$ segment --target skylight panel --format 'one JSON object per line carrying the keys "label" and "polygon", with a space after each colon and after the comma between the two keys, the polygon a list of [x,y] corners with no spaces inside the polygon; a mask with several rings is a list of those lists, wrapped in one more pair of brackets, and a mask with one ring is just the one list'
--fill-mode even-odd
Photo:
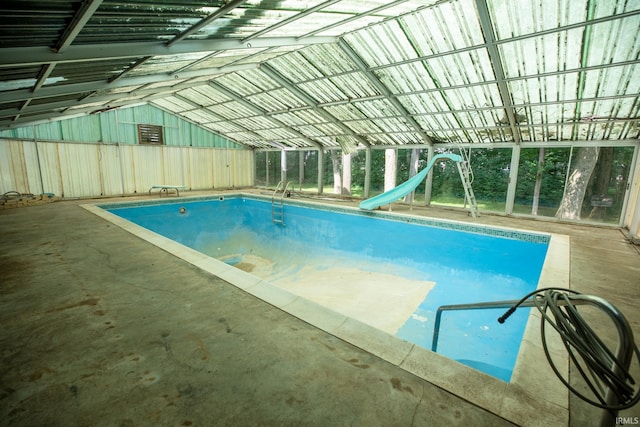
{"label": "skylight panel", "polygon": [[306,123],[326,123],[326,119],[325,119],[316,111],[312,109],[305,110],[298,110],[293,113],[302,119]]}
{"label": "skylight panel", "polygon": [[275,140],[275,141],[283,139],[287,139],[296,137],[296,135],[288,130],[283,128],[276,128],[274,129],[262,129],[254,130],[254,132],[261,136],[265,139],[270,140]]}
{"label": "skylight panel", "polygon": [[306,60],[299,51],[287,55],[279,57],[269,62],[270,65],[277,70],[284,70],[288,79],[294,83],[311,80],[323,77],[324,75],[322,71],[312,63]]}
{"label": "skylight panel", "polygon": [[186,117],[195,122],[200,124],[212,122],[219,120],[219,118],[206,110],[192,110],[194,111],[189,111],[181,113],[182,116]]}
{"label": "skylight panel", "polygon": [[224,86],[236,94],[242,96],[246,96],[248,95],[262,92],[262,89],[253,84],[252,82],[242,76],[238,73],[232,73],[221,76],[215,79],[215,82],[220,84]]}
{"label": "skylight panel", "polygon": [[237,119],[236,122],[246,128],[251,129],[267,129],[279,127],[279,125],[273,121],[266,117],[260,116],[255,116],[241,119]]}
{"label": "skylight panel", "polygon": [[266,33],[271,37],[276,37],[280,36],[285,37],[291,36],[298,37],[336,23],[344,19],[344,14],[329,13],[318,11],[320,12],[315,12],[275,29]]}
{"label": "skylight panel", "polygon": [[232,120],[236,118],[253,116],[255,113],[249,110],[237,102],[232,101],[222,104],[218,104],[207,107],[207,109],[227,119]]}
{"label": "skylight panel", "polygon": [[354,102],[353,105],[361,111],[367,117],[392,117],[400,115],[399,111],[386,99],[378,99],[376,100],[368,100],[364,101]]}
{"label": "skylight panel", "polygon": [[196,52],[198,53],[193,53],[174,55],[168,55],[156,56],[133,68],[126,74],[129,76],[133,76],[154,74],[161,73],[171,73],[185,67],[211,53],[209,52]]}
{"label": "skylight panel", "polygon": [[593,66],[598,64],[636,60],[640,57],[640,38],[638,34],[640,27],[640,14],[626,18],[592,25],[588,48],[588,55],[587,66]]}
{"label": "skylight panel", "polygon": [[232,99],[209,85],[205,84],[206,85],[195,86],[189,89],[197,92],[208,99],[214,102],[210,102],[207,104],[214,103],[220,103],[228,101]]}
{"label": "skylight panel", "polygon": [[400,118],[394,117],[388,118],[380,118],[374,119],[378,127],[385,132],[408,132],[413,130],[413,128],[407,124],[405,120]]}
{"label": "skylight panel", "polygon": [[472,0],[461,0],[457,1],[446,2],[434,7],[425,9],[406,16],[403,20],[420,55],[428,55],[456,50],[465,47],[481,45],[484,40],[477,16],[475,6]]}
{"label": "skylight panel", "polygon": [[314,98],[318,103],[325,103],[347,99],[346,95],[328,79],[324,79],[320,81],[314,81],[300,84],[299,87],[305,92]]}
{"label": "skylight panel", "polygon": [[[301,133],[308,137],[313,138],[326,136],[327,134],[325,133],[320,129],[314,125],[305,125],[297,127],[299,128],[296,129]],[[331,135],[333,134],[328,134]]]}
{"label": "skylight panel", "polygon": [[[246,130],[232,122],[228,121],[216,121],[218,122],[213,122],[205,124],[206,127],[212,129],[218,133],[225,135],[231,135],[235,133],[242,132],[246,132]],[[252,137],[255,138],[255,136]]]}
{"label": "skylight panel", "polygon": [[247,97],[248,101],[256,105],[265,111],[270,112],[280,111],[285,109],[289,106],[285,103],[280,101],[272,96],[268,93],[261,93],[263,94],[258,94]]}
{"label": "skylight panel", "polygon": [[360,29],[376,23],[381,21],[385,18],[378,16],[363,16],[356,20],[348,22],[318,31],[313,33],[314,35],[321,36],[340,36],[351,33]]}
{"label": "skylight panel", "polygon": [[506,78],[532,75],[557,71],[576,69],[580,68],[581,48],[584,28],[577,28],[572,30],[549,34],[537,37],[533,37],[511,42],[500,44],[499,49],[505,73]]}
{"label": "skylight panel", "polygon": [[341,104],[337,105],[334,105],[323,107],[329,113],[338,120],[343,121],[365,119],[366,117],[355,105],[349,104]]}
{"label": "skylight panel", "polygon": [[332,75],[349,72],[356,70],[357,68],[346,54],[334,44],[323,44],[321,45],[313,45],[299,51],[303,61],[307,61],[324,74],[322,75]]}
{"label": "skylight panel", "polygon": [[508,86],[512,95],[512,101],[516,106],[528,103],[556,101],[563,100],[574,100],[576,97],[576,91],[579,76],[578,73],[562,73],[562,74],[539,77],[534,77],[527,79],[519,79],[508,82]]}
{"label": "skylight panel", "polygon": [[349,121],[344,123],[356,133],[364,134],[377,133],[383,130],[376,125],[377,121],[369,120],[359,120],[355,121]]}
{"label": "skylight panel", "polygon": [[367,76],[359,72],[355,72],[330,78],[331,82],[337,87],[339,87],[342,93],[349,99],[380,95],[375,87],[367,77]]}
{"label": "skylight panel", "polygon": [[195,107],[187,102],[183,101],[179,98],[172,96],[168,97],[154,100],[153,102],[172,112],[180,112],[189,110],[193,110]]}
{"label": "skylight panel", "polygon": [[375,25],[354,33],[345,37],[348,42],[359,54],[366,63],[373,67],[395,63],[417,58],[417,54],[398,22],[394,20]]}
{"label": "skylight panel", "polygon": [[532,34],[539,31],[548,30],[584,21],[586,17],[587,4],[586,0],[544,0],[537,2],[525,2],[509,0],[491,0],[487,2],[498,40],[507,39],[527,34]]}
{"label": "skylight panel", "polygon": [[288,126],[300,126],[305,124],[306,122],[297,115],[292,113],[281,113],[271,116]]}
{"label": "skylight panel", "polygon": [[398,96],[398,98],[406,110],[411,114],[423,114],[432,113],[449,110],[449,109],[441,93],[433,91],[435,92],[412,94]]}
{"label": "skylight panel", "polygon": [[180,96],[181,96],[193,102],[198,105],[203,106],[213,105],[215,101],[209,97],[204,95],[200,92],[192,88],[188,88],[179,92]]}

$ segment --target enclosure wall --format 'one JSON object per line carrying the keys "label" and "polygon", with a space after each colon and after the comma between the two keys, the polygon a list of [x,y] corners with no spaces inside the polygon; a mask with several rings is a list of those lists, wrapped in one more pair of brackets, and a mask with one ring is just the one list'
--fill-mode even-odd
{"label": "enclosure wall", "polygon": [[193,190],[252,186],[254,179],[253,151],[238,149],[129,145],[46,142],[0,139],[0,193],[11,191],[34,194],[51,193],[59,197],[91,197],[146,193],[152,185],[183,185]]}

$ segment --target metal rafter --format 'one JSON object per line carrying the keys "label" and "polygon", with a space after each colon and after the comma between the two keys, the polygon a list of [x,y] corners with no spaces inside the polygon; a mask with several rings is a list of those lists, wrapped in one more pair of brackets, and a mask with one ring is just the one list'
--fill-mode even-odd
{"label": "metal rafter", "polygon": [[272,31],[311,14],[317,11],[325,8],[342,0],[329,0],[316,6],[312,7],[289,18],[283,20],[260,31],[256,32],[249,36],[243,39],[243,43],[257,38],[264,34]]}
{"label": "metal rafter", "polygon": [[63,33],[54,49],[55,53],[61,53],[70,46],[89,20],[100,6],[103,2],[103,0],[85,0],[82,4],[72,20]]}
{"label": "metal rafter", "polygon": [[418,133],[425,143],[432,144],[433,142],[429,136],[424,131],[421,126],[417,123],[400,102],[383,83],[379,80],[375,74],[371,72],[365,63],[351,47],[348,43],[341,39],[338,44],[342,51],[355,63],[357,67],[386,99],[397,109],[403,119]]}
{"label": "metal rafter", "polygon": [[318,104],[314,99],[298,88],[270,66],[267,64],[260,64],[260,70],[262,71],[285,88],[293,93],[309,105],[320,115],[326,120],[342,129],[346,134],[355,138],[359,142],[365,146],[370,146],[369,142],[364,138],[356,133],[351,129],[325,110],[318,106]]}
{"label": "metal rafter", "polygon": [[295,134],[306,142],[315,147],[320,148],[322,147],[322,145],[287,125],[275,118],[267,115],[265,110],[247,101],[242,97],[231,90],[214,81],[211,81],[207,83],[212,87],[224,94],[235,101],[240,103],[260,116],[265,118],[270,121],[277,124],[279,127],[283,127]]}
{"label": "metal rafter", "polygon": [[[70,46],[85,25],[104,0],[87,0],[81,4],[80,8],[59,39],[57,44],[53,49],[54,52],[59,53],[63,51]],[[52,72],[55,66],[52,62],[47,64],[43,64],[42,69],[32,90],[34,92],[40,89]]]}
{"label": "metal rafter", "polygon": [[167,46],[171,46],[176,43],[181,41],[190,35],[198,31],[202,28],[208,25],[216,19],[228,13],[232,10],[236,8],[246,2],[248,0],[235,0],[222,7],[213,13],[196,24],[175,37],[171,40],[165,43]]}
{"label": "metal rafter", "polygon": [[[0,102],[5,103],[41,98],[53,97],[95,91],[115,89],[123,87],[128,87],[139,86],[181,79],[191,79],[206,76],[215,76],[215,75],[258,68],[258,63],[252,64],[240,64],[216,68],[203,69],[191,71],[187,71],[179,74],[163,73],[144,76],[131,77],[119,79],[111,83],[103,80],[98,81],[61,85],[55,85],[43,88],[36,93],[32,93],[30,89],[20,89],[2,93],[0,91]],[[203,84],[203,81],[190,83],[189,86],[199,85]],[[182,87],[179,83],[172,87]]]}
{"label": "metal rafter", "polygon": [[360,13],[351,17],[321,28],[302,35],[301,38],[308,37],[346,24],[357,20],[367,16],[373,15],[379,12],[389,8],[394,7],[400,4],[407,2],[409,0],[397,0],[388,4],[382,5],[378,7],[362,13]]}
{"label": "metal rafter", "polygon": [[505,80],[504,67],[495,41],[493,24],[487,7],[486,0],[476,0],[476,4],[483,34],[485,39],[489,57],[491,62],[502,102],[512,134],[514,141],[518,144],[522,143],[510,92]]}
{"label": "metal rafter", "polygon": [[221,50],[245,49],[249,47],[256,48],[261,48],[295,46],[304,46],[337,42],[338,38],[334,37],[316,36],[301,40],[295,37],[263,37],[248,43],[238,39],[190,40],[185,40],[175,45],[168,46],[162,41],[146,42],[127,42],[121,43],[76,45],[71,46],[61,53],[56,53],[47,47],[21,47],[0,49],[1,60],[0,68],[9,68],[38,65],[49,63],[67,63],[112,60],[150,56],[160,56],[210,52]]}

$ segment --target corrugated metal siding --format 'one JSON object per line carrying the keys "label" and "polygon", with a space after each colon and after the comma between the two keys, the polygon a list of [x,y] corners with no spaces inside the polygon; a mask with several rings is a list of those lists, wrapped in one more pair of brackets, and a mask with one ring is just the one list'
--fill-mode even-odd
{"label": "corrugated metal siding", "polygon": [[[64,193],[64,190],[61,178],[61,172],[58,151],[58,144],[46,143],[38,143],[38,147],[40,171],[33,170],[29,170],[29,172],[34,174],[41,173],[43,184],[43,192],[48,193],[52,193],[59,197]],[[0,141],[0,145],[2,145],[2,141]]]}
{"label": "corrugated metal siding", "polygon": [[0,130],[0,137],[32,139],[69,142],[96,142],[130,144],[138,144],[137,124],[150,124],[163,126],[164,142],[166,146],[186,146],[240,148],[244,147],[223,137],[151,105],[142,105],[102,113],[25,127],[5,130]]}
{"label": "corrugated metal siding", "polygon": [[249,186],[253,185],[253,152],[248,150],[207,148],[127,145],[71,143],[58,143],[8,140],[0,140],[0,194],[9,191],[34,194],[51,193],[61,197],[90,197],[140,193],[145,195],[152,184],[185,185],[193,189],[205,189]]}
{"label": "corrugated metal siding", "polygon": [[191,149],[188,150],[189,172],[188,177],[192,188],[197,188],[204,189],[213,187],[213,169],[212,167],[214,150]]}
{"label": "corrugated metal siding", "polygon": [[40,188],[39,176],[26,172],[29,170],[37,170],[37,158],[35,154],[35,148],[34,144],[23,145],[18,142],[11,142],[0,147],[0,184],[4,190],[0,192],[17,191],[21,193],[41,193]]}
{"label": "corrugated metal siding", "polygon": [[60,165],[60,174],[64,190],[63,197],[89,197],[101,194],[101,190],[100,181],[101,177],[99,170],[97,146],[84,144],[58,144],[58,150]]}

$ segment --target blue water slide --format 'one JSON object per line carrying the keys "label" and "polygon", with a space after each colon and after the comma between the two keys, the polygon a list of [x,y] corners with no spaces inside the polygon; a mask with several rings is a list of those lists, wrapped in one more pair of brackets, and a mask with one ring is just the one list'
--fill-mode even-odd
{"label": "blue water slide", "polygon": [[362,201],[359,205],[360,209],[371,210],[377,207],[394,202],[412,192],[425,178],[429,171],[438,160],[445,158],[458,162],[462,161],[461,156],[454,154],[439,154],[434,156],[428,164],[422,171],[403,183],[397,186],[392,189],[374,197]]}

